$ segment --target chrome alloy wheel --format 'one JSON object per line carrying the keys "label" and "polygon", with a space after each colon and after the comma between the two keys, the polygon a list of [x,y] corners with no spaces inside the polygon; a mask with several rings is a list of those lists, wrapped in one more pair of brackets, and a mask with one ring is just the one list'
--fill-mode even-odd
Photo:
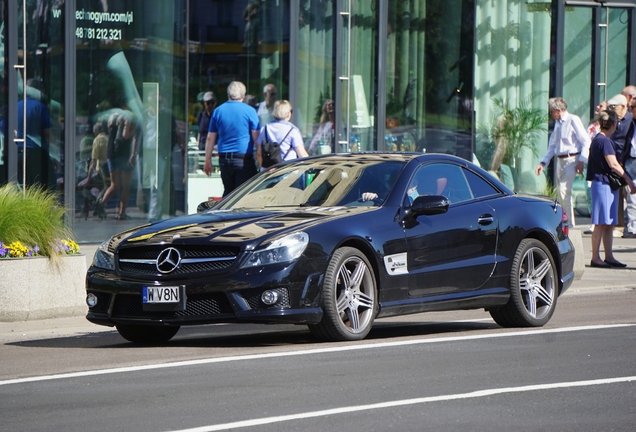
{"label": "chrome alloy wheel", "polygon": [[519,271],[519,288],[522,299],[528,314],[533,318],[541,320],[551,311],[555,295],[555,274],[552,262],[544,250],[537,247],[532,247],[527,250],[522,259]]}
{"label": "chrome alloy wheel", "polygon": [[335,251],[326,270],[323,282],[321,307],[324,313],[320,323],[309,326],[310,331],[319,338],[325,341],[363,340],[371,330],[378,309],[376,279],[372,268],[367,258],[360,250],[350,247],[342,247]]}
{"label": "chrome alloy wheel", "polygon": [[357,256],[352,256],[342,263],[338,271],[336,287],[336,309],[344,326],[352,333],[359,333],[367,329],[374,316],[375,294],[373,279],[370,271],[366,263]]}

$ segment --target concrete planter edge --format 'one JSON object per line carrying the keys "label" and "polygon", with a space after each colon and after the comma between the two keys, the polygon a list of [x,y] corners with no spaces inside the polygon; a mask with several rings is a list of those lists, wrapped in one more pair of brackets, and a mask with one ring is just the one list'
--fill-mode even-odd
{"label": "concrete planter edge", "polygon": [[85,293],[86,259],[84,254],[60,256],[59,265],[55,265],[46,257],[0,259],[0,322],[7,322],[24,321],[76,316],[86,314]]}

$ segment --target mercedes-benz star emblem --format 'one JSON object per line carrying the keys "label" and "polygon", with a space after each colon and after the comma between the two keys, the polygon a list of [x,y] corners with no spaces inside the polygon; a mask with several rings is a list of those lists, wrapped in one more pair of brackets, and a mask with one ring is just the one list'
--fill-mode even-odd
{"label": "mercedes-benz star emblem", "polygon": [[179,251],[175,248],[171,247],[166,249],[165,249],[158,255],[156,263],[157,270],[161,273],[165,274],[170,273],[176,269],[181,261],[181,257]]}

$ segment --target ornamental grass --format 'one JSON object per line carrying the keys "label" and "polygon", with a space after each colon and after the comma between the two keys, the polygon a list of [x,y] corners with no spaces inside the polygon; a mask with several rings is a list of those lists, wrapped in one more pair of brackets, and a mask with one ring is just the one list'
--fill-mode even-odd
{"label": "ornamental grass", "polygon": [[24,194],[16,183],[8,183],[0,187],[0,258],[39,256],[44,256],[55,259],[61,255],[79,253],[79,246],[72,239],[73,233],[64,223],[65,208],[59,204],[56,194],[36,186],[28,186]]}

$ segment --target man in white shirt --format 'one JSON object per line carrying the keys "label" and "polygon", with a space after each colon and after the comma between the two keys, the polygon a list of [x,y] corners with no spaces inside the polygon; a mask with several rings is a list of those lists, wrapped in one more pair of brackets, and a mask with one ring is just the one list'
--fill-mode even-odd
{"label": "man in white shirt", "polygon": [[536,175],[540,175],[543,171],[545,166],[556,156],[556,184],[560,203],[565,210],[571,227],[575,227],[572,198],[572,188],[576,175],[583,173],[584,165],[588,159],[591,140],[580,118],[567,112],[567,104],[563,98],[558,97],[549,99],[548,104],[551,117],[555,120],[554,130],[550,137],[547,151],[540,163],[535,170]]}

